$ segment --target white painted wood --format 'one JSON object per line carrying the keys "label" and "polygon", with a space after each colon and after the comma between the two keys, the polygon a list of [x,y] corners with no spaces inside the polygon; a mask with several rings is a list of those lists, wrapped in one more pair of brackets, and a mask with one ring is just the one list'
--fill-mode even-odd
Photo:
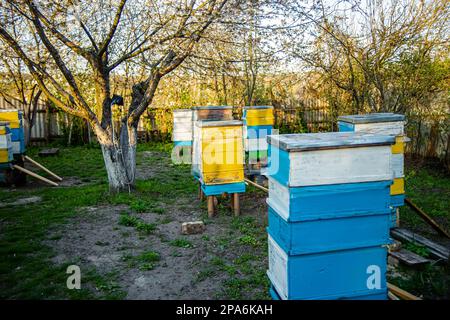
{"label": "white painted wood", "polygon": [[192,139],[192,132],[173,132],[172,135],[172,140],[175,141],[191,141]]}
{"label": "white painted wood", "polygon": [[288,291],[288,270],[287,266],[288,258],[287,254],[284,252],[270,235],[268,235],[268,254],[269,266],[268,275],[272,283],[281,297],[282,299],[286,299]]}
{"label": "white painted wood", "polygon": [[381,146],[319,150],[303,152],[289,152],[290,161],[289,186],[295,187],[299,186],[318,185],[361,182],[390,180],[392,178],[391,155],[391,146]]}
{"label": "white painted wood", "polygon": [[269,196],[267,200],[268,205],[272,207],[275,211],[287,221],[289,217],[289,208],[290,202],[289,191],[288,187],[284,186],[276,181],[276,180],[270,177],[268,179],[269,192]]}
{"label": "white painted wood", "polygon": [[0,135],[0,149],[7,149],[11,147],[11,134],[3,134],[5,135]]}
{"label": "white painted wood", "polygon": [[182,122],[174,123],[174,131],[192,131],[192,124],[189,120],[189,122]]}
{"label": "white painted wood", "polygon": [[245,139],[245,151],[253,151],[264,150],[268,150],[268,144],[266,138],[261,138],[257,139]]}
{"label": "white painted wood", "polygon": [[192,120],[193,110],[191,109],[175,109],[177,110],[173,110],[173,118],[191,118]]}
{"label": "white painted wood", "polygon": [[395,122],[388,122],[372,123],[368,123],[354,124],[354,132],[362,132],[378,134],[387,135],[394,135],[396,136],[404,134],[404,121],[397,121]]}
{"label": "white painted wood", "polygon": [[400,178],[404,177],[404,154],[393,154],[392,157],[392,164],[393,174],[394,178]]}
{"label": "white painted wood", "polygon": [[193,138],[192,159],[192,171],[198,174],[200,173],[201,154],[201,134],[200,130],[201,130],[199,127],[195,126],[195,122],[191,122],[193,123]]}
{"label": "white painted wood", "polygon": [[15,153],[21,153],[20,146],[20,141],[15,141],[13,142],[12,143],[12,152]]}

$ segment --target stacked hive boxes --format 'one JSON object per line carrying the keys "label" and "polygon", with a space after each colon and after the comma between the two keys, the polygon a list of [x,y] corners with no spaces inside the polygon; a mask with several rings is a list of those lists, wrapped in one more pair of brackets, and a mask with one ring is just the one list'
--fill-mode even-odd
{"label": "stacked hive boxes", "polygon": [[272,284],[271,293],[274,298],[291,299],[387,299],[386,276],[387,253],[385,245],[389,243],[390,203],[389,188],[392,182],[391,173],[391,146],[395,141],[394,137],[356,133],[339,133],[271,135],[268,139],[271,156],[268,169],[269,185],[268,210],[269,224],[269,266],[268,275]]}
{"label": "stacked hive boxes", "polygon": [[349,131],[370,133],[395,136],[396,141],[392,148],[392,172],[394,180],[390,189],[391,195],[391,205],[392,209],[391,222],[391,227],[396,227],[399,220],[398,216],[399,212],[398,208],[404,205],[405,194],[404,185],[404,143],[408,140],[404,133],[404,126],[405,116],[392,113],[373,113],[364,115],[354,115],[342,116],[338,118],[338,123],[339,131],[345,132]]}
{"label": "stacked hive boxes", "polygon": [[195,137],[199,137],[200,135],[198,126],[196,126],[197,121],[216,121],[233,120],[232,106],[204,106],[200,107],[193,107],[192,126],[193,136],[192,163],[192,173],[195,178],[199,178],[200,174],[199,167],[199,159],[201,159],[201,155],[197,151],[199,150],[198,141],[195,140]]}
{"label": "stacked hive boxes", "polygon": [[23,122],[23,115],[22,111],[16,110],[0,110],[0,121],[9,122],[11,133],[12,148],[13,154],[21,154],[25,152],[25,144]]}
{"label": "stacked hive boxes", "polygon": [[173,111],[173,131],[172,138],[174,145],[174,154],[180,162],[185,163],[191,163],[192,149],[192,123],[193,111],[190,109],[178,109]]}
{"label": "stacked hive boxes", "polygon": [[196,171],[204,194],[209,197],[225,193],[236,194],[245,192],[244,174],[243,161],[242,122],[235,120],[214,121],[206,120],[200,120],[195,123],[194,147],[196,158],[192,159],[196,166]]}
{"label": "stacked hive boxes", "polygon": [[11,134],[9,122],[0,122],[0,182],[5,182],[5,178],[4,174],[5,170],[10,168],[10,163],[13,159],[12,144],[11,138]]}
{"label": "stacked hive boxes", "polygon": [[243,114],[242,118],[244,123],[244,144],[246,159],[249,171],[255,168],[257,171],[260,167],[264,167],[267,165],[268,153],[268,146],[266,137],[272,133],[273,123],[274,123],[273,108],[272,106],[248,106],[243,108]]}

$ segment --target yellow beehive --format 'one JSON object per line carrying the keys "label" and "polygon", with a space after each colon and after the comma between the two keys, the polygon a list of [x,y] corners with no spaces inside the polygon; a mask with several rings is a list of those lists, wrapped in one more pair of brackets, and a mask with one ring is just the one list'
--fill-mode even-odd
{"label": "yellow beehive", "polygon": [[393,180],[393,183],[390,188],[390,194],[393,195],[405,194],[404,185],[404,178],[397,178]]}
{"label": "yellow beehive", "polygon": [[247,126],[256,126],[269,125],[273,125],[274,121],[273,111],[273,107],[269,106],[255,106],[251,107],[245,107],[244,109],[243,118]]}
{"label": "yellow beehive", "polygon": [[21,118],[18,110],[0,110],[0,121],[5,121],[9,122],[10,128],[13,129],[20,128],[21,126]]}
{"label": "yellow beehive", "polygon": [[6,135],[8,132],[9,122],[0,122],[0,135]]}
{"label": "yellow beehive", "polygon": [[397,136],[396,139],[395,143],[392,147],[392,153],[395,154],[400,154],[404,153],[404,137],[402,136]]}
{"label": "yellow beehive", "polygon": [[242,133],[242,121],[231,120],[231,121],[196,121],[198,137],[194,137],[194,147],[199,149],[197,153],[201,159],[195,159],[199,164],[200,175],[204,184],[208,185],[242,182],[244,178],[244,159]]}

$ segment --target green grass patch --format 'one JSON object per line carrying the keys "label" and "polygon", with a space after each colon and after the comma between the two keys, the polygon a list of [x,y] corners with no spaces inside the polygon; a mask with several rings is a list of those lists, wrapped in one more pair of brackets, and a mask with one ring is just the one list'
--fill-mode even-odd
{"label": "green grass patch", "polygon": [[178,239],[177,239],[170,241],[170,245],[177,247],[184,248],[193,248],[194,246],[191,242],[185,239],[180,238]]}
{"label": "green grass patch", "polygon": [[152,234],[157,228],[156,224],[151,223],[153,224],[146,223],[141,219],[137,217],[129,215],[129,214],[124,213],[120,215],[119,221],[119,225],[121,225],[129,227],[133,227],[139,232],[147,234]]}

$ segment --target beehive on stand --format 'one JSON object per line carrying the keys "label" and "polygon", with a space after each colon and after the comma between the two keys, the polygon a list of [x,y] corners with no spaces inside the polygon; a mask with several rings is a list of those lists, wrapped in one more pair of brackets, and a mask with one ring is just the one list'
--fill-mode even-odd
{"label": "beehive on stand", "polygon": [[179,163],[191,163],[192,151],[192,141],[193,137],[192,128],[193,109],[177,109],[173,111],[173,127],[172,140],[174,144],[174,151],[173,153]]}
{"label": "beehive on stand", "polygon": [[[394,137],[351,132],[345,133],[333,133],[273,135],[268,136],[270,158],[267,174],[269,178],[268,216],[269,250],[269,265],[268,276],[272,284],[271,293],[274,299],[387,299],[386,279],[387,253],[385,245],[390,243],[389,233],[390,217],[390,187],[392,183],[391,162],[391,146],[395,141]],[[376,269],[378,279],[377,286],[372,286],[368,278],[372,269]]]}
{"label": "beehive on stand", "polygon": [[6,177],[4,172],[10,168],[10,164],[13,159],[12,145],[11,138],[11,133],[10,129],[9,122],[0,122],[0,182],[5,182]]}
{"label": "beehive on stand", "polygon": [[390,113],[370,113],[372,114],[339,116],[338,121],[338,126],[340,131],[345,132],[351,131],[356,132],[363,132],[396,136],[395,144],[392,147],[392,172],[394,181],[391,187],[391,204],[392,208],[391,225],[393,227],[397,226],[399,219],[399,207],[404,205],[405,194],[404,183],[404,144],[409,140],[405,135],[404,129],[405,115]]}
{"label": "beehive on stand", "polygon": [[23,119],[23,115],[22,111],[13,109],[9,110],[0,110],[0,122],[9,122],[11,134],[12,148],[13,154],[21,154],[25,152],[25,143],[24,134]]}
{"label": "beehive on stand", "polygon": [[212,216],[214,209],[214,196],[220,195],[225,193],[233,195],[235,213],[239,214],[239,193],[245,192],[244,173],[244,163],[242,132],[242,122],[237,120],[227,120],[221,121],[201,120],[195,122],[194,139],[194,148],[193,169],[201,185],[201,190],[208,198],[208,213]]}
{"label": "beehive on stand", "polygon": [[197,153],[198,148],[195,148],[195,137],[199,137],[198,128],[195,122],[205,120],[214,121],[233,120],[233,106],[200,106],[192,108],[192,133],[193,137],[192,162],[192,172],[193,176],[197,179],[199,178],[198,161],[196,163],[195,159],[199,159],[199,155]]}
{"label": "beehive on stand", "polygon": [[247,168],[248,174],[259,173],[262,167],[266,167],[268,158],[268,151],[267,136],[272,134],[274,119],[272,106],[246,106],[243,110],[243,115],[242,117],[244,125],[244,144]]}

